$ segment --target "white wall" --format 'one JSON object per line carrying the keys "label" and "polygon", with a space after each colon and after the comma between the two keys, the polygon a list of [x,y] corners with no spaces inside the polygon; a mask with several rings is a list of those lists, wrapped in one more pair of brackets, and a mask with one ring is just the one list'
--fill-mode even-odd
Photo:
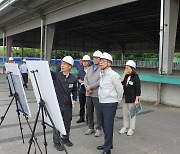
{"label": "white wall", "polygon": [[[162,83],[161,92],[161,103],[164,104],[177,107],[180,107],[180,85],[163,84]],[[142,91],[141,95],[141,99],[142,101],[151,102],[155,103],[157,100],[158,84],[159,83],[145,82],[141,81],[141,91]]]}
{"label": "white wall", "polygon": [[143,100],[149,102],[156,102],[157,100],[157,90],[158,86],[157,88],[158,84],[157,83],[143,82],[141,80],[141,100]]}
{"label": "white wall", "polygon": [[180,85],[173,85],[167,84],[163,84],[162,89],[162,93],[161,102],[164,104],[175,106],[176,106],[180,107]]}

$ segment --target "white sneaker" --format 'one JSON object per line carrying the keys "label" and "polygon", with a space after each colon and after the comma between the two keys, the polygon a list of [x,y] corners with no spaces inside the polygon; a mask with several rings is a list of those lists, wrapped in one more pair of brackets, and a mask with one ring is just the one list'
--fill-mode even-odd
{"label": "white sneaker", "polygon": [[134,130],[133,129],[129,129],[127,133],[128,136],[132,136],[134,134]]}
{"label": "white sneaker", "polygon": [[95,135],[93,136],[98,137],[100,137],[102,135],[102,131],[98,129],[97,128]]}
{"label": "white sneaker", "polygon": [[120,128],[122,129],[118,132],[121,134],[127,133],[127,131],[128,131],[126,127],[122,127],[124,128]]}
{"label": "white sneaker", "polygon": [[85,133],[85,135],[89,135],[95,132],[95,130],[93,129],[88,129]]}

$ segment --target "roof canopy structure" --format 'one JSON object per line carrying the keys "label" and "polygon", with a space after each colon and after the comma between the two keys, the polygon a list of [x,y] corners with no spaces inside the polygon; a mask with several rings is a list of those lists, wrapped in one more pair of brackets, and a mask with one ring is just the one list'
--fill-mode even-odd
{"label": "roof canopy structure", "polygon": [[[54,49],[59,49],[79,51],[93,51],[97,49],[110,52],[114,51],[122,53],[130,53],[134,52],[139,53],[155,52],[159,53],[160,66],[167,68],[164,72],[171,72],[172,66],[172,62],[173,52],[180,52],[180,40],[179,11],[179,0],[100,0],[23,0],[7,0],[0,4],[10,3],[0,11],[0,45],[3,45],[2,41],[3,35],[10,39],[13,46],[26,47],[34,47],[43,49],[43,45],[46,53],[51,51]],[[50,53],[49,53],[48,57],[50,57]]]}
{"label": "roof canopy structure", "polygon": [[[113,50],[117,51],[125,46],[127,47],[127,51],[131,52],[134,50],[135,52],[142,51],[147,52],[149,51],[154,52],[158,52],[159,36],[160,12],[160,0],[152,0],[148,1],[142,0],[140,1],[133,1],[130,3],[126,3],[122,5],[117,5],[113,7],[105,8],[88,13],[88,7],[87,9],[87,13],[85,12],[80,15],[73,15],[75,16],[64,20],[55,22],[55,35],[53,47],[55,49],[82,50],[81,51],[89,50],[93,50],[98,48],[103,50]],[[10,31],[16,25],[24,23],[40,17],[47,14],[52,11],[52,12],[61,6],[63,8],[82,2],[79,1],[72,0],[66,2],[62,0],[26,0],[18,1],[18,0],[6,9],[2,10],[0,14],[0,24],[1,30],[6,29]],[[35,20],[34,27],[26,31],[18,32],[18,29],[13,36],[13,46],[32,47],[40,47],[40,21],[37,23]]]}

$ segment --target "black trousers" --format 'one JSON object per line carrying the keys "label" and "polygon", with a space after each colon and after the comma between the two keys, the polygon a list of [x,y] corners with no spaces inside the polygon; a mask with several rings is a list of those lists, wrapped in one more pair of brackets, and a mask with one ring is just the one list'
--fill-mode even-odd
{"label": "black trousers", "polygon": [[26,88],[27,88],[28,76],[28,74],[26,73],[22,73],[23,82],[23,86]]}
{"label": "black trousers", "polygon": [[86,97],[85,92],[84,92],[80,90],[79,93],[79,100],[80,108],[80,112],[79,113],[80,119],[84,119],[85,117],[85,111],[86,101]]}
{"label": "black trousers", "polygon": [[[65,127],[65,128],[67,135],[63,135],[62,138],[64,140],[69,139],[70,131],[71,124],[72,118],[72,107],[70,106],[66,106],[64,107],[60,107],[61,112]],[[53,142],[55,143],[59,143],[58,133],[57,135],[55,132],[55,130],[53,130]]]}

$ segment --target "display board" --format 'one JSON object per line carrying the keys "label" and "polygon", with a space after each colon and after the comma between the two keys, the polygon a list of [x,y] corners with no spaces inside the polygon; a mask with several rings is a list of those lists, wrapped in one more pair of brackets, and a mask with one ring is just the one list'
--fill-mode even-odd
{"label": "display board", "polygon": [[5,66],[8,79],[9,84],[13,94],[15,93],[15,90],[17,92],[19,99],[18,103],[17,101],[18,109],[19,111],[25,114],[29,117],[31,117],[31,113],[29,108],[27,100],[23,86],[20,72],[18,66],[18,64],[12,63],[5,63]]}
{"label": "display board", "polygon": [[[48,63],[48,61],[27,61],[27,65],[28,67],[29,73],[33,88],[36,98],[38,104],[40,101],[40,95],[41,94],[41,96],[46,105],[47,108],[54,123],[56,128],[60,131],[61,134],[66,135],[66,133],[62,116],[60,110],[56,94],[54,87],[53,81],[51,75]],[[44,114],[45,119],[44,119],[46,123],[52,126],[50,120],[46,114]],[[38,90],[38,86],[39,86],[40,93],[39,92]],[[35,71],[33,75],[32,71]],[[35,79],[36,76],[36,81]],[[34,76],[35,74],[35,78]],[[36,82],[37,79],[37,83]]]}

